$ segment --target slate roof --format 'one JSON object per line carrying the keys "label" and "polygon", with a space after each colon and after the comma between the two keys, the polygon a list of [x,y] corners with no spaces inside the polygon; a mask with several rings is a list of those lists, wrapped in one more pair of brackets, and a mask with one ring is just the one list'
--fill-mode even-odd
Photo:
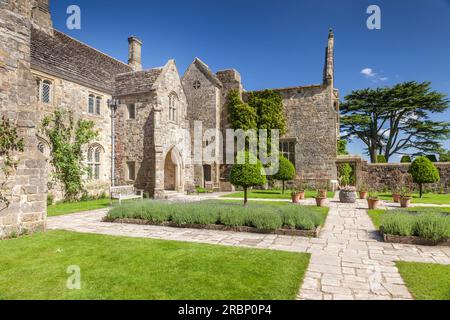
{"label": "slate roof", "polygon": [[33,28],[31,36],[31,67],[36,70],[90,87],[110,94],[114,93],[114,84],[115,76],[122,73],[130,72],[133,70],[128,65],[113,58],[56,30],[53,37],[43,32]]}
{"label": "slate roof", "polygon": [[196,58],[194,62],[194,63],[197,67],[205,76],[208,79],[215,85],[220,88],[223,86],[221,82],[217,77],[210,69],[205,63],[198,58]]}
{"label": "slate roof", "polygon": [[115,80],[116,85],[115,96],[120,96],[133,94],[146,93],[154,89],[154,84],[161,74],[163,70],[163,66],[159,68],[156,68],[142,71],[125,73],[126,74],[120,74],[116,76]]}

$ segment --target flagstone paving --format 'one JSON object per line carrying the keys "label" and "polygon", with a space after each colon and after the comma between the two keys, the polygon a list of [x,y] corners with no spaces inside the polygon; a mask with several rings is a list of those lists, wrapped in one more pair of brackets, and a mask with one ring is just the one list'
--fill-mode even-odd
{"label": "flagstone paving", "polygon": [[396,261],[424,262],[450,265],[450,247],[431,247],[383,243],[366,212],[367,206],[365,202],[359,200],[357,204],[342,204],[335,200],[330,202],[330,212],[325,226],[319,238],[310,239],[298,237],[190,229],[180,229],[165,227],[107,223],[101,222],[108,210],[101,210],[48,218],[48,230],[63,230],[119,236],[137,237],[246,247],[311,253],[311,261],[298,297],[302,300],[355,299],[369,300],[376,299],[413,299],[395,265]]}

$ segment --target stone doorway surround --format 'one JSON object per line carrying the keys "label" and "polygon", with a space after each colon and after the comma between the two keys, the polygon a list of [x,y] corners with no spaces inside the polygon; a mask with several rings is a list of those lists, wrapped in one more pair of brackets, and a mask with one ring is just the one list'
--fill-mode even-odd
{"label": "stone doorway surround", "polygon": [[175,191],[180,192],[184,190],[183,164],[181,156],[177,149],[174,147],[167,153],[164,164],[164,191]]}
{"label": "stone doorway surround", "polygon": [[[383,242],[366,212],[367,208],[366,203],[360,200],[355,204],[342,204],[333,199],[330,203],[330,212],[325,226],[319,238],[308,238],[274,235],[241,233],[206,230],[182,229],[163,227],[106,223],[100,222],[108,210],[102,210],[48,218],[48,230],[62,230],[118,236],[138,237],[244,247],[311,253],[311,260],[297,299],[302,300],[374,300],[413,299],[404,283],[395,264],[396,261],[420,262],[450,265],[450,247],[432,247],[386,243]],[[187,196],[176,201],[190,201]]]}

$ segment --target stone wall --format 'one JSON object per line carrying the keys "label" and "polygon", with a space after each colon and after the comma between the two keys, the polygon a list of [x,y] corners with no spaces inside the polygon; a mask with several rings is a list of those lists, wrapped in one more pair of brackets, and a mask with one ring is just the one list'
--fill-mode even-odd
{"label": "stone wall", "polygon": [[[111,99],[111,95],[107,93],[94,90],[85,86],[38,71],[32,70],[33,75],[42,79],[46,79],[51,81],[53,85],[52,100],[51,104],[37,103],[38,118],[39,124],[45,116],[53,114],[56,109],[63,108],[72,111],[75,119],[83,119],[95,122],[95,128],[99,133],[97,138],[91,142],[91,146],[101,147],[101,157],[100,178],[97,180],[89,180],[85,179],[85,185],[86,189],[90,195],[99,195],[103,193],[108,193],[111,179],[111,113],[107,101]],[[101,104],[100,115],[88,113],[88,101],[91,94],[97,97],[101,97]],[[64,196],[62,186],[58,183],[50,180],[49,183],[50,188],[49,192],[53,195],[56,201],[62,200]],[[39,141],[45,144],[45,153],[50,163],[50,143],[45,135],[39,131]],[[47,170],[51,173],[53,169],[49,164]],[[34,82],[35,90],[37,90],[36,82]],[[87,154],[87,147],[85,151]]]}
{"label": "stone wall", "polygon": [[[331,180],[337,179],[337,171],[336,166],[338,121],[336,121],[338,114],[334,107],[333,103],[334,97],[331,96],[329,87],[320,85],[314,86],[281,89],[274,89],[282,95],[285,114],[287,121],[287,133],[280,140],[295,141],[296,164],[295,162],[298,178],[311,185],[324,184]],[[244,94],[244,100],[246,100],[246,94]]]}
{"label": "stone wall", "polygon": [[[159,70],[158,76],[153,78],[153,83],[147,82],[147,92],[128,94],[121,94],[127,91],[119,91],[115,97],[119,99],[121,104],[117,111],[115,118],[116,134],[116,176],[118,184],[133,184],[138,188],[143,189],[155,198],[163,198],[165,194],[165,165],[168,158],[176,162],[177,169],[175,173],[176,179],[175,191],[183,192],[189,184],[193,184],[193,168],[188,161],[191,152],[189,142],[185,140],[185,134],[189,128],[186,116],[187,110],[187,104],[180,78],[174,62],[170,60],[164,68],[155,69],[141,72],[128,78],[133,82],[136,77],[142,77],[150,80],[150,74],[156,74],[155,70]],[[171,96],[176,96],[177,118],[175,122],[169,118],[169,101]],[[136,162],[136,180],[130,182],[127,178],[127,162]],[[127,106],[134,105],[136,109],[136,119],[129,119]],[[120,87],[125,88],[129,85],[122,75],[116,80],[120,82]],[[174,150],[175,160],[171,157]]]}
{"label": "stone wall", "polygon": [[[197,59],[194,63],[190,65],[184,76],[182,81],[188,105],[187,108],[187,118],[189,122],[192,145],[195,143],[194,128],[195,121],[202,122],[202,137],[206,131],[213,129],[220,133],[221,117],[221,90],[222,86],[220,82],[204,63]],[[195,173],[194,178],[196,186],[204,186],[204,173],[202,164],[195,164],[194,169]],[[203,163],[211,166],[211,181],[219,184],[220,174],[219,166],[215,164],[222,162],[218,158],[215,163]],[[209,140],[207,144],[216,143],[216,151],[219,146],[219,141],[216,137],[213,141]],[[203,141],[199,144],[203,147],[206,147],[206,142]],[[192,152],[194,152],[194,148],[192,146]]]}
{"label": "stone wall", "polygon": [[[362,180],[368,187],[378,191],[391,190],[395,186],[410,186],[412,189],[417,190],[418,186],[413,184],[411,176],[408,172],[411,164],[388,163],[390,164],[372,164],[363,162],[362,169],[362,175],[361,173]],[[436,192],[450,192],[450,163],[434,163],[439,170],[441,179],[439,183],[425,185],[426,189]]]}
{"label": "stone wall", "polygon": [[[24,233],[45,229],[46,214],[47,176],[44,156],[36,150],[37,141],[36,128],[38,121],[38,115],[35,109],[36,101],[35,80],[30,70],[31,11],[36,2],[27,0],[6,0],[0,2],[0,116],[5,116],[18,125],[20,136],[24,138],[25,152],[16,155],[20,163],[7,181],[4,175],[0,175],[0,184],[3,186],[1,192],[10,200],[10,204],[7,208],[4,203],[0,203],[0,239]],[[0,165],[3,165],[3,159],[0,159]]]}

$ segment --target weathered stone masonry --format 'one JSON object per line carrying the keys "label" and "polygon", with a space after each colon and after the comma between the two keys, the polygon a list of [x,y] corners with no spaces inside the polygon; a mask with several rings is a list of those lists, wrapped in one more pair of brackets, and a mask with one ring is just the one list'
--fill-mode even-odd
{"label": "weathered stone masonry", "polygon": [[[113,58],[54,29],[49,9],[49,0],[5,0],[0,2],[0,115],[5,115],[17,124],[27,148],[21,155],[19,166],[1,191],[11,199],[10,208],[0,208],[0,237],[29,230],[43,229],[45,225],[47,187],[58,200],[63,196],[61,185],[49,183],[51,144],[38,129],[43,117],[61,107],[73,111],[75,119],[93,120],[100,136],[86,150],[100,150],[98,178],[86,177],[86,186],[91,195],[107,192],[112,180],[119,184],[132,184],[157,198],[162,198],[173,192],[183,192],[195,186],[204,186],[207,181],[223,191],[233,190],[229,180],[230,166],[223,165],[217,136],[198,143],[204,146],[216,145],[216,158],[211,163],[193,164],[187,161],[195,143],[193,127],[195,121],[202,121],[204,131],[212,129],[223,134],[230,127],[228,121],[227,98],[230,90],[237,89],[246,98],[240,75],[234,68],[213,73],[205,63],[196,59],[181,79],[174,61],[170,60],[164,67],[147,70],[142,69],[141,41],[135,37],[129,37],[129,60],[127,64]],[[303,87],[275,89],[282,95],[288,122],[288,132],[283,139],[295,142],[295,162],[300,178],[313,182],[336,179],[336,144],[339,130],[338,109],[338,93],[334,88],[334,35],[330,31],[322,84]],[[43,82],[50,86],[43,100]],[[111,107],[110,101],[118,101],[117,110]],[[112,141],[114,141],[116,151],[113,158]],[[110,170],[115,163],[114,179]],[[188,131],[191,135],[191,141],[185,139]],[[135,117],[131,118],[130,110],[134,110]],[[113,127],[116,133],[112,136]]]}
{"label": "weathered stone masonry", "polygon": [[[31,232],[44,229],[46,220],[46,191],[47,185],[46,162],[44,156],[36,150],[37,139],[36,132],[37,114],[33,108],[36,103],[35,80],[30,70],[30,58],[31,19],[32,9],[35,5],[34,1],[17,1],[9,0],[0,2],[0,115],[7,117],[17,124],[20,134],[24,138],[25,146],[25,152],[18,154],[19,165],[5,185],[1,192],[9,198],[11,203],[9,207],[0,203],[0,238],[8,237],[26,232]],[[0,176],[0,183],[5,183],[5,176]],[[4,160],[0,159],[0,164]]]}

